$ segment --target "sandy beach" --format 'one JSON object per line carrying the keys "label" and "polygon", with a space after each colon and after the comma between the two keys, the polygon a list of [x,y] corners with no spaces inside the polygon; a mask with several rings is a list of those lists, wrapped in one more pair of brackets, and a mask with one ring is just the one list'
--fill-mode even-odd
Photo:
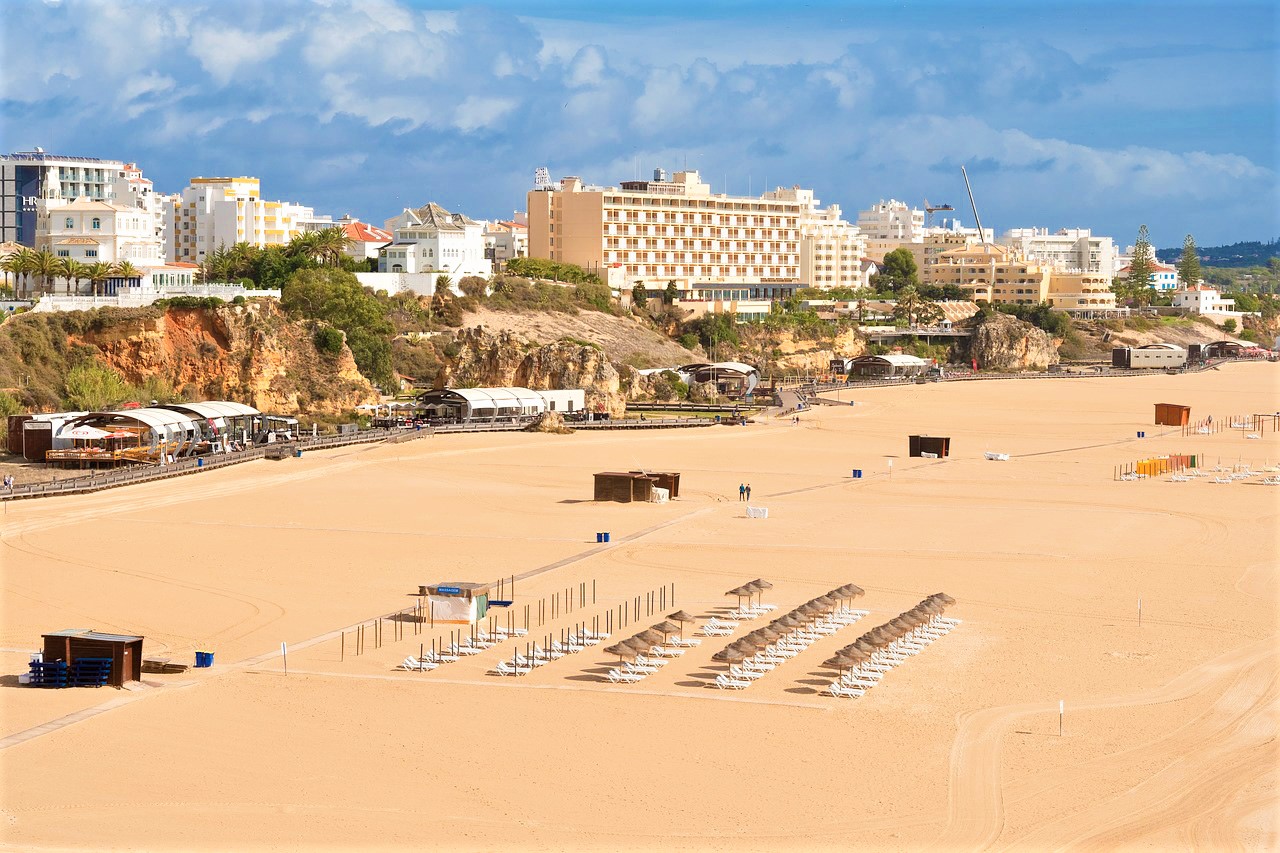
{"label": "sandy beach", "polygon": [[[1277,433],[1194,435],[1152,424],[1153,403],[1187,403],[1195,417],[1280,410],[1280,369],[1260,362],[1182,376],[947,383],[841,392],[840,404],[752,427],[570,435],[478,434],[320,452],[79,497],[16,502],[2,509],[0,630],[0,840],[11,850],[443,849],[458,850],[1170,849],[1275,849],[1280,693],[1277,671],[1278,486],[1112,479],[1115,466],[1162,453],[1199,453],[1213,465],[1280,465]],[[419,584],[527,575],[516,582],[512,620],[554,595],[596,589],[558,617],[530,627],[530,641],[587,622],[663,588],[669,605],[613,632],[620,639],[678,608],[706,618],[735,603],[724,591],[757,577],[774,584],[764,599],[785,610],[846,582],[863,587],[866,616],[740,691],[715,690],[714,637],[635,685],[607,684],[610,656],[590,649],[512,679],[486,673],[524,639],[422,674],[397,667],[448,629],[383,621],[383,643],[355,656],[352,627],[414,605]],[[42,633],[72,627],[145,635],[145,654],[189,662],[196,648],[215,651],[213,668],[145,677],[135,689],[34,690],[15,684]],[[828,697],[830,653],[935,592],[949,593],[959,625],[856,700]],[[644,469],[682,472],[681,497],[665,505],[591,502],[594,471]],[[908,434],[950,435],[951,459],[907,459]],[[748,519],[736,493],[743,482],[770,518]]]}

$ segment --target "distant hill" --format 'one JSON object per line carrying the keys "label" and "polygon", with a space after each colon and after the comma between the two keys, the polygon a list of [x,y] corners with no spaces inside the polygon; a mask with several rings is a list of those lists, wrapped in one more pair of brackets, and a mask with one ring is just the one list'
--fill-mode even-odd
{"label": "distant hill", "polygon": [[[1217,267],[1237,267],[1266,266],[1269,259],[1273,257],[1280,257],[1280,239],[1268,243],[1256,242],[1241,242],[1225,246],[1211,247],[1197,247],[1202,265]],[[1156,250],[1156,255],[1159,260],[1168,263],[1176,262],[1181,256],[1182,247]]]}

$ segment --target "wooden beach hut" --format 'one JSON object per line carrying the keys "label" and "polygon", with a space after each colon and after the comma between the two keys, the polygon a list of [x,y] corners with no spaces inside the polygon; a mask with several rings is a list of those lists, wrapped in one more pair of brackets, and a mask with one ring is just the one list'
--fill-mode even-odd
{"label": "wooden beach hut", "polygon": [[1184,426],[1189,425],[1191,408],[1185,405],[1164,403],[1156,403],[1155,408],[1155,425]]}
{"label": "wooden beach hut", "polygon": [[655,477],[641,472],[602,472],[594,474],[594,500],[624,502],[649,501],[652,497],[652,491],[657,482]]}
{"label": "wooden beach hut", "polygon": [[629,471],[630,474],[643,474],[653,479],[657,487],[668,490],[670,498],[674,498],[679,497],[680,473],[678,472]]}
{"label": "wooden beach hut", "polygon": [[909,457],[922,457],[926,452],[940,459],[949,457],[949,437],[938,437],[923,435],[911,435],[909,439]]}
{"label": "wooden beach hut", "polygon": [[73,629],[44,634],[44,662],[64,661],[72,668],[80,658],[111,659],[111,669],[106,684],[118,687],[129,681],[139,681],[141,676],[143,636],[109,634],[81,629]]}

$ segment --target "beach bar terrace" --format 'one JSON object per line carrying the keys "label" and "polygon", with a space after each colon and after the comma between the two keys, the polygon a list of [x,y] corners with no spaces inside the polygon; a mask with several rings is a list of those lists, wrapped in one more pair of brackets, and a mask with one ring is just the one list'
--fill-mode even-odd
{"label": "beach bar terrace", "polygon": [[228,401],[210,401],[198,403],[179,403],[109,412],[78,413],[64,420],[53,430],[41,460],[57,465],[85,467],[102,465],[111,466],[134,463],[161,464],[168,459],[205,453],[227,451],[234,440],[250,440],[272,420],[250,406]]}

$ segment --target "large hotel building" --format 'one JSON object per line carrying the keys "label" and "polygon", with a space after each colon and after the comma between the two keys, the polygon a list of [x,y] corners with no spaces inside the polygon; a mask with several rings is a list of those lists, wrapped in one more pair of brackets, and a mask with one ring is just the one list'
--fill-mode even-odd
{"label": "large hotel building", "polygon": [[696,171],[678,171],[669,179],[659,170],[652,181],[623,181],[619,187],[586,186],[578,177],[565,177],[558,186],[542,186],[528,193],[529,256],[576,264],[619,284],[641,282],[651,289],[661,289],[674,280],[683,294],[707,298],[766,299],[787,296],[804,286],[838,286],[842,267],[849,276],[858,276],[861,245],[855,228],[839,219],[839,207],[818,210],[811,191],[780,189],[756,198],[714,194]]}

